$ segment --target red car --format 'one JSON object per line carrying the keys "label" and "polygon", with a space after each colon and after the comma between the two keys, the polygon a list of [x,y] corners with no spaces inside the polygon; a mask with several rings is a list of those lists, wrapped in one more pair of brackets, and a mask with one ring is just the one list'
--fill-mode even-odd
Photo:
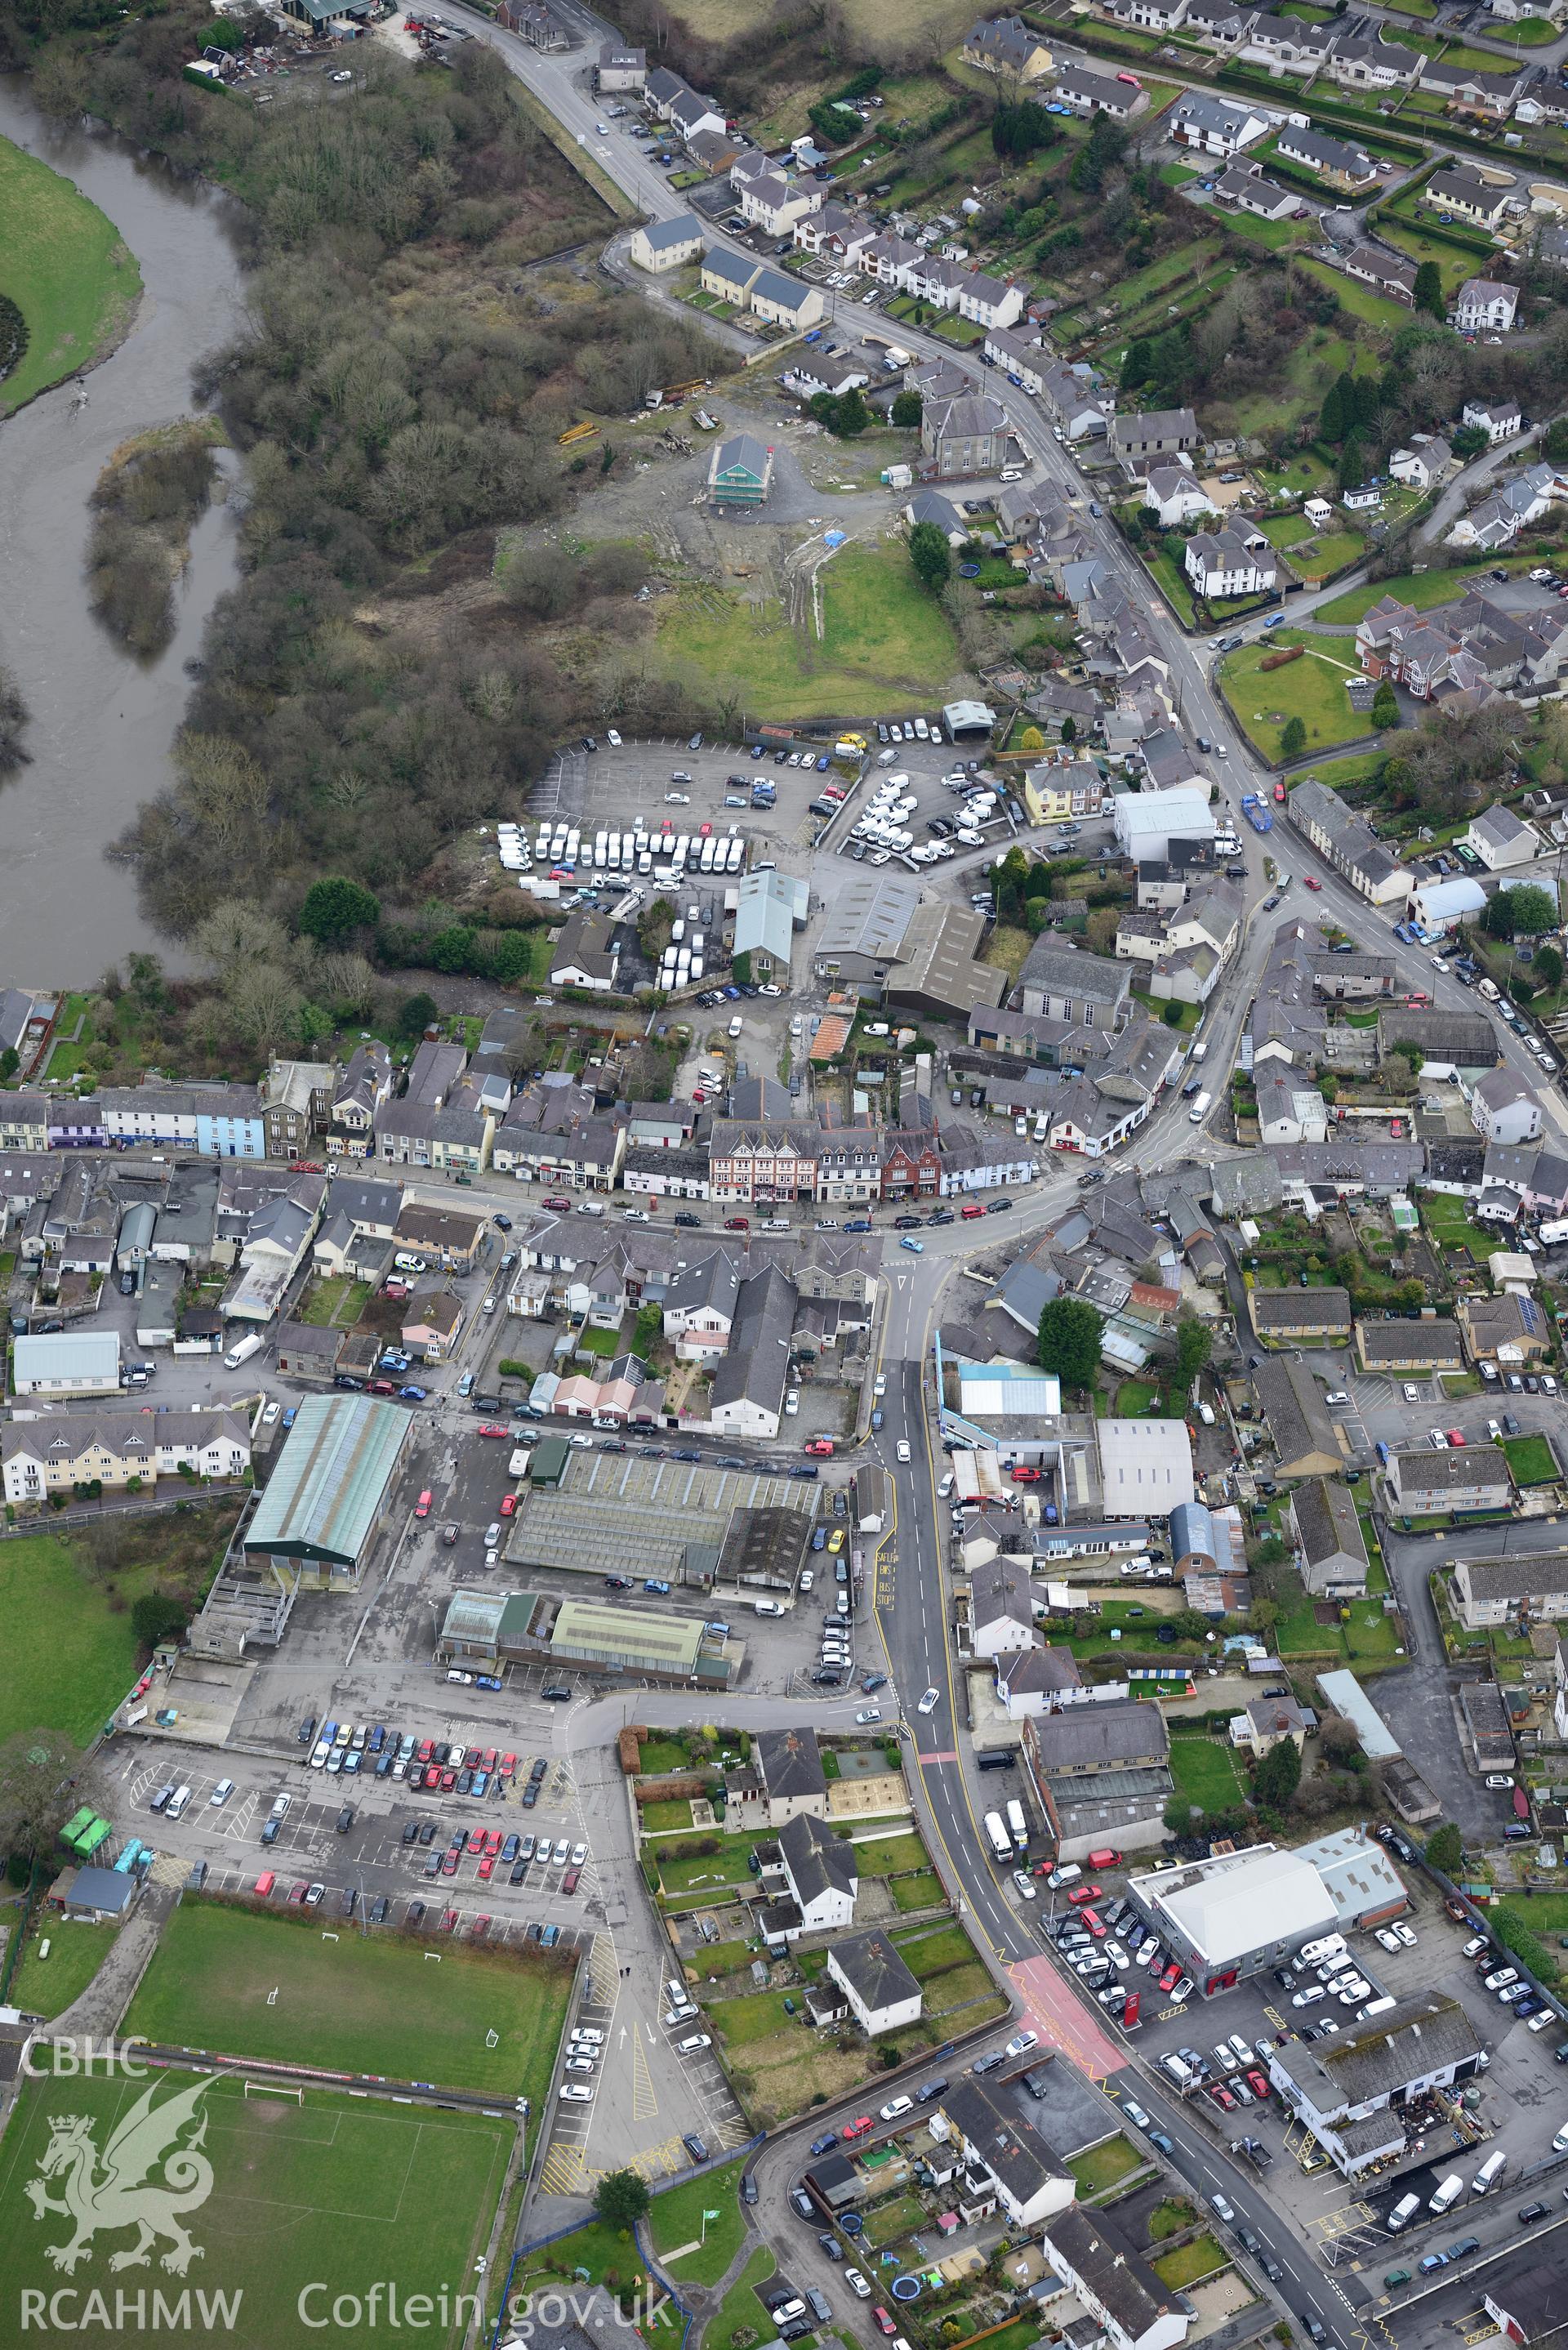
{"label": "red car", "polygon": [[1088,1883],[1072,1888],[1067,1895],[1068,1903],[1075,1907],[1080,1907],[1102,1898],[1103,1889],[1097,1883]]}
{"label": "red car", "polygon": [[841,2142],[848,2143],[869,2132],[873,2126],[871,2116],[867,2115],[844,2126],[840,2132]]}
{"label": "red car", "polygon": [[706,1105],[707,1096],[703,1089],[695,1087],[691,1089],[690,1097],[694,1106],[701,1107]]}
{"label": "red car", "polygon": [[456,1929],[459,1920],[459,1911],[454,1908],[451,1908],[444,1912],[441,1921],[441,1930],[450,1933]]}
{"label": "red car", "polygon": [[1107,1929],[1105,1924],[1092,1908],[1084,1908],[1078,1913],[1082,1921],[1093,1938],[1097,1939],[1106,1938]]}
{"label": "red car", "polygon": [[501,1773],[507,1775],[515,1773],[517,1757],[514,1752],[508,1752],[502,1755],[498,1767]]}
{"label": "red car", "polygon": [[259,1876],[253,1889],[256,1897],[265,1898],[270,1897],[275,1882],[275,1873],[269,1870]]}
{"label": "red car", "polygon": [[725,1220],[724,1229],[733,1231],[749,1231],[749,1219],[742,1216],[737,1216]]}
{"label": "red car", "polygon": [[479,1863],[477,1876],[480,1880],[488,1881],[492,1876],[494,1866],[493,1856],[487,1855]]}
{"label": "red car", "polygon": [[1466,1444],[1466,1438],[1460,1430],[1456,1429],[1448,1430],[1448,1440],[1450,1447],[1455,1448],[1464,1448]]}
{"label": "red car", "polygon": [[[427,1769],[425,1776],[426,1788],[433,1791],[441,1788],[445,1775],[441,1765],[432,1762]],[[455,1786],[455,1773],[452,1773],[452,1783]]]}
{"label": "red car", "polygon": [[491,1423],[482,1423],[476,1430],[478,1437],[499,1440],[506,1440],[510,1432],[505,1426]]}
{"label": "red car", "polygon": [[[495,1749],[484,1749],[480,1758],[480,1767],[489,1773],[497,1768],[497,1754]],[[497,1843],[494,1848],[499,1849],[499,1837],[497,1834]]]}
{"label": "red car", "polygon": [[451,1793],[455,1789],[457,1777],[456,1769],[447,1768],[441,1773],[441,1788],[442,1792]]}
{"label": "red car", "polygon": [[1158,1981],[1160,1991],[1168,1992],[1179,1979],[1181,1970],[1179,1962],[1170,1962],[1160,1974]]}
{"label": "red car", "polygon": [[1266,2098],[1270,2093],[1271,2085],[1265,2074],[1260,2069],[1251,2069],[1245,2074],[1247,2085],[1260,2100]]}
{"label": "red car", "polygon": [[484,1841],[485,1850],[491,1857],[498,1856],[502,1846],[502,1832],[498,1829],[492,1829],[485,1832]]}
{"label": "red car", "polygon": [[545,1198],[542,1204],[545,1209],[553,1212],[566,1213],[570,1211],[571,1202],[566,1197],[552,1196]]}
{"label": "red car", "polygon": [[1313,876],[1306,876],[1305,880],[1305,887],[1312,891],[1320,891],[1323,886],[1320,880]]}
{"label": "red car", "polygon": [[287,1898],[290,1904],[303,1904],[307,1888],[306,1881],[298,1881],[292,1886]]}
{"label": "red car", "polygon": [[986,1211],[981,1204],[972,1202],[961,1207],[961,1220],[971,1221],[981,1217]]}
{"label": "red car", "polygon": [[458,1855],[455,1850],[449,1849],[441,1857],[441,1875],[449,1877],[455,1876],[457,1867]]}
{"label": "red car", "polygon": [[806,1456],[822,1458],[832,1457],[835,1451],[834,1440],[828,1438],[821,1436],[806,1440],[803,1450]]}
{"label": "red car", "polygon": [[486,1913],[475,1917],[471,1930],[471,1939],[476,1942],[484,1939],[492,1922],[490,1915]]}
{"label": "red car", "polygon": [[1236,2109],[1236,2100],[1228,2087],[1219,2082],[1210,2085],[1209,2095],[1220,2109],[1229,2112]]}
{"label": "red car", "polygon": [[897,2334],[897,2325],[885,2307],[876,2305],[871,2312],[872,2319],[877,2329],[884,2336],[892,2337]]}
{"label": "red car", "polygon": [[560,1888],[562,1895],[568,1896],[575,1894],[580,1882],[581,1872],[579,1868],[570,1866],[564,1876]]}
{"label": "red car", "polygon": [[517,1495],[514,1492],[509,1492],[501,1500],[499,1514],[504,1519],[508,1518],[514,1513],[517,1504]]}
{"label": "red car", "polygon": [[432,1503],[432,1492],[431,1489],[424,1489],[419,1495],[414,1513],[416,1519],[428,1519]]}
{"label": "red car", "polygon": [[428,1738],[420,1742],[416,1751],[417,1760],[422,1764],[429,1764],[433,1753],[433,1742]]}
{"label": "red car", "polygon": [[376,1379],[369,1383],[367,1391],[373,1395],[387,1397],[395,1396],[397,1392],[396,1386],[392,1381],[385,1379]]}
{"label": "red car", "polygon": [[1030,1465],[1019,1465],[1012,1468],[1010,1473],[1012,1482],[1018,1484],[1034,1484],[1043,1482],[1043,1471],[1037,1467]]}

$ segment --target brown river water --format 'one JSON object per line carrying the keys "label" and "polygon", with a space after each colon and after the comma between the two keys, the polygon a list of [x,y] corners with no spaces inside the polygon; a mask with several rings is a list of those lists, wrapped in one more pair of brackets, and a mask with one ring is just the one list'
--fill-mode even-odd
{"label": "brown river water", "polygon": [[32,717],[24,739],[33,762],[0,785],[0,984],[88,985],[129,951],[152,947],[176,970],[181,957],[140,916],[134,871],[108,862],[101,852],[170,775],[170,751],[189,690],[184,665],[197,654],[206,617],[237,576],[234,508],[216,504],[195,527],[186,575],[175,593],[179,622],[172,643],[152,662],[140,662],[119,647],[90,615],[84,592],[88,497],[105,461],[129,435],[192,411],[191,369],[201,355],[232,337],[239,320],[240,277],[223,196],[175,175],[106,131],[58,130],[35,109],[23,78],[0,75],[0,133],[67,175],[109,217],[139,261],[144,291],[134,326],[115,355],[86,378],[87,408],[78,411],[69,380],[0,423],[0,657],[16,676]]}

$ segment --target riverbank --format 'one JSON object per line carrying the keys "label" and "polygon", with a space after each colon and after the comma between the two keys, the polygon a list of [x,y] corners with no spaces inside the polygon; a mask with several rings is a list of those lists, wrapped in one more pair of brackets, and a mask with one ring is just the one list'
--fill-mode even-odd
{"label": "riverbank", "polygon": [[0,293],[17,304],[28,330],[28,346],[18,366],[0,385],[0,415],[10,414],[57,382],[96,366],[119,345],[133,321],[143,293],[140,266],[112,222],[72,183],[36,156],[0,136],[0,217],[5,226],[0,245]]}

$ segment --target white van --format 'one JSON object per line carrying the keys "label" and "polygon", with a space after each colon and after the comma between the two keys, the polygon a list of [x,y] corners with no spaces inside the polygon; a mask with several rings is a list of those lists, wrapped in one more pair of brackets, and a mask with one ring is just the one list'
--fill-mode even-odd
{"label": "white van", "polygon": [[1420,2198],[1415,2194],[1407,2194],[1396,2204],[1388,2215],[1386,2223],[1386,2232],[1397,2233],[1404,2230],[1416,2216],[1420,2208]]}
{"label": "white van", "polygon": [[1484,2161],[1471,2183],[1470,2190],[1473,2196],[1480,2197],[1490,2191],[1499,2181],[1506,2165],[1507,2156],[1503,2149],[1496,2149]]}
{"label": "white van", "polygon": [[1453,2173],[1444,2178],[1427,2205],[1428,2212],[1439,2216],[1448,2211],[1459,2199],[1464,2189],[1464,2182],[1459,2174]]}
{"label": "white van", "polygon": [[1199,1094],[1189,1113],[1189,1122],[1196,1125],[1200,1124],[1211,1107],[1212,1096],[1209,1091],[1203,1091]]}
{"label": "white van", "polygon": [[165,1807],[165,1818],[177,1819],[187,1806],[192,1791],[188,1784],[180,1784]]}
{"label": "white van", "polygon": [[784,1612],[782,1603],[765,1598],[753,1601],[753,1613],[760,1617],[778,1617],[783,1616]]}

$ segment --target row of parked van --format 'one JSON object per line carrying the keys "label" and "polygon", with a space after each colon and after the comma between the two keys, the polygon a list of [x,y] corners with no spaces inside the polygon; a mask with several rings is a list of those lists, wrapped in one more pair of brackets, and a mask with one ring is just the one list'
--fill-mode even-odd
{"label": "row of parked van", "polygon": [[[1501,2181],[1508,2160],[1504,2150],[1498,2148],[1486,2158],[1469,2184],[1469,2194],[1478,2198],[1485,2195]],[[1466,2191],[1466,2183],[1458,2172],[1446,2175],[1426,2204],[1427,2212],[1437,2217],[1448,2212]],[[1401,2199],[1390,2211],[1385,2223],[1387,2232],[1398,2233],[1410,2224],[1423,2207],[1421,2196],[1411,2192]],[[1449,2253],[1430,2255],[1421,2262],[1423,2272],[1439,2267],[1466,2251],[1480,2249],[1474,2239],[1468,2245],[1452,2248]],[[1562,2132],[1553,2142],[1554,2152],[1568,2150],[1568,2131]]]}

